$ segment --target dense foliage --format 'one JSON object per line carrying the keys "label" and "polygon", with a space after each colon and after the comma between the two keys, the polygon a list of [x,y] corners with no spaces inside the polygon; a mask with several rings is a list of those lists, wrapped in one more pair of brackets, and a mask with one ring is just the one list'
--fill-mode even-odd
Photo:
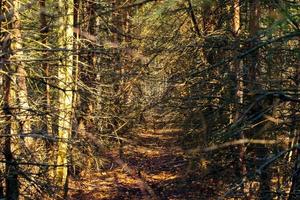
{"label": "dense foliage", "polygon": [[[1,109],[0,199],[109,199],[211,199],[286,199],[291,200],[300,198],[300,154],[299,149],[300,87],[300,3],[296,0],[210,0],[61,0],[1,0],[0,28],[1,44],[0,60],[1,84]],[[136,181],[138,190],[111,192],[107,189],[100,190],[102,197],[93,195],[97,190],[86,191],[78,185],[89,182],[105,188],[106,179],[98,173],[106,173],[114,179],[116,175],[109,174],[117,164]],[[154,180],[151,167],[166,174],[171,171],[174,179],[163,178]],[[147,157],[147,152],[157,152],[157,157]],[[150,148],[143,153],[138,152],[141,147]],[[77,194],[88,193],[85,197]],[[95,184],[93,176],[98,178]]]}

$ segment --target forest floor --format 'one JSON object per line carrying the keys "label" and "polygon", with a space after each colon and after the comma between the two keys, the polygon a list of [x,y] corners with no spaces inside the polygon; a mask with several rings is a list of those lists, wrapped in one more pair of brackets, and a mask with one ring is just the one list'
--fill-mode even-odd
{"label": "forest floor", "polygon": [[96,199],[103,200],[140,200],[144,199],[155,200],[211,199],[216,196],[213,188],[215,187],[215,180],[201,172],[197,172],[189,173],[190,163],[183,150],[178,139],[182,131],[182,129],[164,125],[159,128],[155,128],[155,123],[160,123],[158,119],[147,128],[143,127],[132,132],[123,146],[121,155],[118,149],[112,151],[106,156],[110,163],[106,168],[99,172],[86,174],[78,181],[71,181],[70,185],[72,185],[70,192],[71,199],[85,200],[86,199],[92,200]]}

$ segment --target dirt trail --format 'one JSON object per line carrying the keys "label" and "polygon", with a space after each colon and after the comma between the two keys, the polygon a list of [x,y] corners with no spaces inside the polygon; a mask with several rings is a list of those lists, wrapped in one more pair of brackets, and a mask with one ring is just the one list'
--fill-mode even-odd
{"label": "dirt trail", "polygon": [[182,131],[181,129],[166,125],[155,125],[163,123],[160,119],[148,123],[153,123],[146,129],[138,129],[133,132],[128,140],[123,147],[123,155],[120,157],[118,150],[113,151],[108,154],[111,164],[108,168],[98,173],[84,175],[84,180],[79,181],[71,193],[72,199],[82,199],[119,200],[126,199],[130,200],[153,199],[161,200],[198,199],[208,199],[203,195],[206,191],[201,190],[201,184],[196,176],[187,176],[188,163],[183,151],[178,143],[178,138]]}

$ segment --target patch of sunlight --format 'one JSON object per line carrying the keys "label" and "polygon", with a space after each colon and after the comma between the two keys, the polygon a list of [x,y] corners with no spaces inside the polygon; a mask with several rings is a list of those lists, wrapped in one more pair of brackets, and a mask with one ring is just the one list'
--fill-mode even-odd
{"label": "patch of sunlight", "polygon": [[114,184],[114,180],[115,182],[114,178],[104,179],[103,180],[100,176],[99,179],[92,180],[90,181],[91,185],[95,185],[96,187],[100,186],[103,187],[109,186],[108,187]]}
{"label": "patch of sunlight", "polygon": [[155,156],[159,156],[161,154],[161,150],[156,150],[147,148],[140,146],[138,147],[136,147],[135,151],[145,155],[149,157]]}
{"label": "patch of sunlight", "polygon": [[102,191],[94,192],[91,194],[91,197],[85,199],[100,199],[98,200],[103,199],[112,199],[112,198],[117,192],[118,191],[106,190],[106,191],[102,189],[100,190]]}
{"label": "patch of sunlight", "polygon": [[157,174],[153,175],[151,174],[147,174],[143,173],[143,177],[144,175],[148,180],[150,179],[156,181],[163,181],[172,180],[178,178],[178,175],[177,175],[173,173],[162,171],[164,172],[161,172]]}
{"label": "patch of sunlight", "polygon": [[206,170],[207,169],[209,164],[210,164],[210,161],[202,158],[201,160],[200,158],[199,164],[199,168],[202,170]]}
{"label": "patch of sunlight", "polygon": [[171,128],[167,129],[161,129],[155,130],[155,133],[161,134],[164,133],[177,133],[182,131],[182,129],[176,128]]}
{"label": "patch of sunlight", "polygon": [[169,135],[165,135],[162,133],[157,133],[155,130],[155,133],[149,132],[139,134],[139,136],[146,139],[149,138],[156,138],[162,140],[168,140],[174,138],[174,137]]}
{"label": "patch of sunlight", "polygon": [[99,194],[94,194],[93,199],[110,199],[111,197],[111,195],[107,194],[97,193]]}
{"label": "patch of sunlight", "polygon": [[102,184],[85,184],[85,190],[90,191],[100,191],[105,192],[111,190],[112,186],[112,184],[106,184],[108,185]]}
{"label": "patch of sunlight", "polygon": [[118,173],[117,175],[116,173],[116,178],[118,183],[120,184],[127,185],[135,185],[139,183],[140,182],[136,179],[132,177],[127,175],[127,174],[122,173]]}

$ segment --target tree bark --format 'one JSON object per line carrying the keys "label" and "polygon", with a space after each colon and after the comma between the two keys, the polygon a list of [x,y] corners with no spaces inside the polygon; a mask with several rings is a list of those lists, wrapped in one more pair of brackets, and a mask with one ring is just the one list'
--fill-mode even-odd
{"label": "tree bark", "polygon": [[[12,27],[12,34],[13,32],[12,38],[11,49],[13,53],[11,59],[13,68],[16,68],[17,76],[16,75],[17,91],[18,105],[19,107],[17,116],[19,124],[19,132],[22,134],[26,134],[31,132],[31,125],[29,108],[27,88],[26,79],[27,75],[24,64],[22,60],[24,58],[22,49],[23,47],[21,42],[22,40],[21,25],[20,16],[21,2],[18,0],[14,0],[13,3],[14,15],[12,21],[13,22]],[[26,147],[30,147],[33,143],[33,138],[29,137],[24,137]]]}
{"label": "tree bark", "polygon": [[[230,123],[235,123],[239,119],[241,111],[241,106],[244,100],[243,91],[244,89],[241,64],[239,59],[235,59],[237,60],[233,60],[232,67],[232,73],[234,77],[234,96],[235,102],[232,106],[230,119]],[[239,43],[239,35],[241,26],[240,5],[240,0],[233,0],[232,6],[233,8],[232,29],[236,42],[236,46],[232,56],[237,56],[239,53],[240,44]],[[245,197],[248,196],[246,188],[245,189],[246,184],[245,183],[247,174],[246,159],[245,161],[246,148],[244,144],[238,146],[239,156],[238,160],[237,173],[241,178],[243,183],[241,187],[242,192]],[[243,130],[241,130],[239,135],[239,139],[245,139],[245,134]]]}
{"label": "tree bark", "polygon": [[[12,81],[15,76],[14,74],[15,70],[13,70],[8,60],[9,56],[10,55],[6,55],[2,60],[6,63],[4,66],[4,70],[7,74],[3,80],[3,90],[4,94],[3,103],[3,112],[5,115],[5,119],[4,134],[8,136],[4,140],[4,147],[3,152],[5,159],[6,165],[5,163],[6,185],[6,199],[17,200],[19,196],[19,188],[18,175],[17,164],[15,161],[12,149],[12,137],[16,135],[16,125],[15,120],[13,115],[16,101],[15,88]],[[5,52],[9,52],[9,41],[5,41],[8,42],[2,46]],[[9,36],[7,36],[7,40],[10,40]]]}
{"label": "tree bark", "polygon": [[64,48],[67,50],[61,52],[61,62],[58,69],[59,93],[58,101],[59,105],[58,124],[58,135],[59,139],[58,143],[57,164],[56,174],[57,180],[59,185],[63,187],[67,183],[68,163],[68,142],[70,138],[72,129],[72,117],[73,83],[73,21],[73,12],[74,4],[73,0],[59,0],[58,2],[59,10],[61,15],[59,19],[59,28],[58,32],[60,37],[58,42],[59,48]]}
{"label": "tree bark", "polygon": [[[254,102],[256,97],[256,93],[259,87],[258,81],[257,77],[259,76],[259,51],[257,50],[253,52],[248,56],[248,67],[246,75],[247,75],[246,82],[247,80],[246,89],[249,91],[248,95],[250,102]],[[251,48],[255,47],[259,41],[258,37],[260,18],[260,0],[249,0],[249,34],[251,40],[249,46]],[[260,183],[259,188],[259,199],[264,200],[268,200],[272,198],[270,191],[270,184],[271,178],[268,169],[264,169],[259,176]],[[260,161],[257,161],[258,167],[263,164],[263,160],[268,154],[268,148],[264,145],[260,147],[256,146],[255,148],[256,156]],[[251,134],[258,133],[263,134],[264,130],[267,125],[262,126],[258,126],[252,130]],[[252,113],[260,113],[263,108],[254,108]],[[257,137],[265,137],[261,135]]]}
{"label": "tree bark", "polygon": [[[52,129],[52,120],[50,114],[50,108],[51,104],[50,99],[50,87],[48,77],[49,79],[50,74],[49,67],[49,63],[44,61],[42,61],[41,66],[43,70],[44,74],[44,81],[45,85],[44,90],[44,103],[43,101],[45,111],[44,118],[43,131],[45,131],[48,135],[52,135],[53,134]],[[41,42],[43,45],[47,45],[47,38],[49,30],[47,22],[46,13],[45,15],[46,9],[46,0],[39,0],[40,12],[40,30]],[[45,59],[48,57],[47,52],[46,52],[41,56]]]}

